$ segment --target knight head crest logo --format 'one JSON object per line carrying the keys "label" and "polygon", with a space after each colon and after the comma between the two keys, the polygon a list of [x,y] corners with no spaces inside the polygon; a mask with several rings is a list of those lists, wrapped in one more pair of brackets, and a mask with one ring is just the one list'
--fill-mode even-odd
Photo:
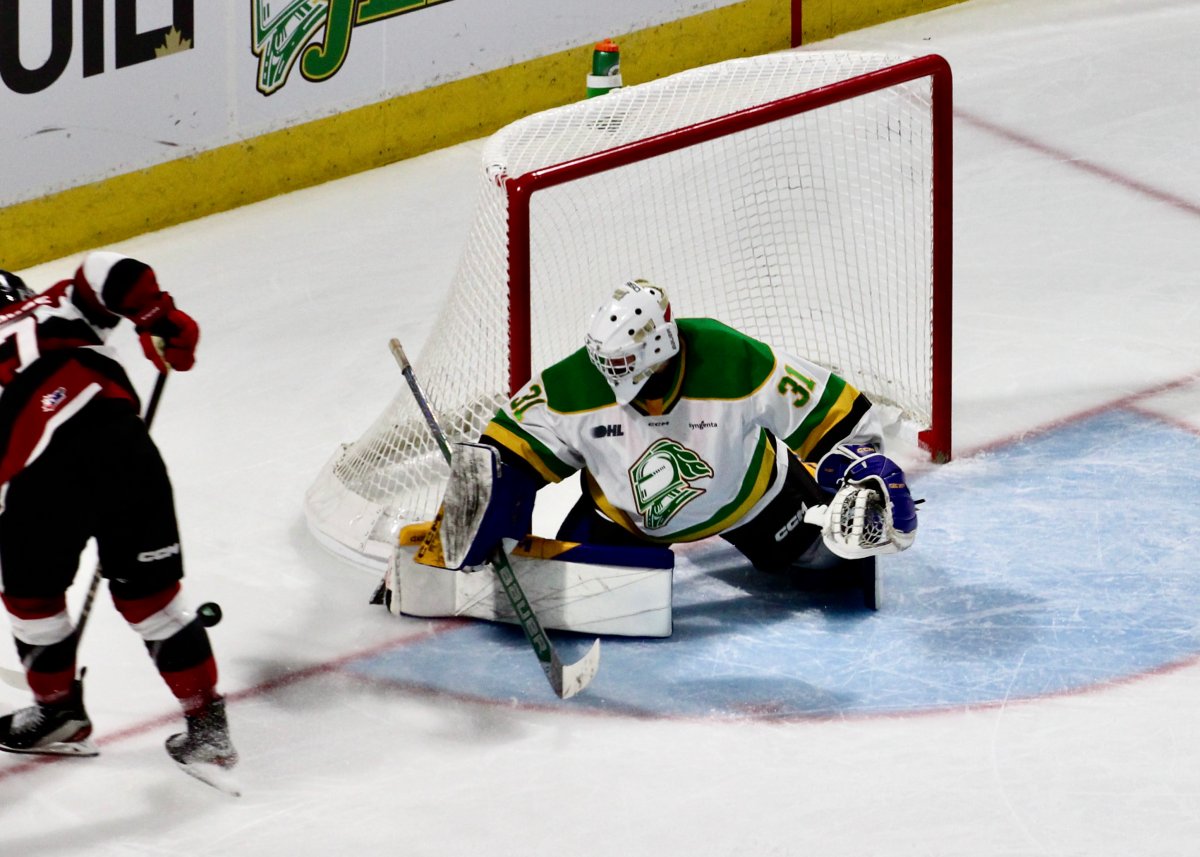
{"label": "knight head crest logo", "polygon": [[662,438],[651,444],[628,471],[637,511],[643,516],[646,529],[658,529],[664,526],[686,505],[704,493],[706,489],[694,487],[690,482],[715,475],[712,467],[693,451],[670,439]]}

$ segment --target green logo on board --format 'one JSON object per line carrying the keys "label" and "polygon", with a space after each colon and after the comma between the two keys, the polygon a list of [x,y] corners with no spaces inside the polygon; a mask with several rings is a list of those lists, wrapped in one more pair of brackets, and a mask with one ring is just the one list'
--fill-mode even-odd
{"label": "green logo on board", "polygon": [[[352,31],[354,27],[429,7],[450,0],[274,0],[251,0],[253,53],[260,59],[256,87],[263,95],[270,95],[285,85],[292,68],[299,57],[301,73],[305,79],[316,82],[328,79],[338,72],[348,55]],[[324,28],[324,41],[315,41],[314,36]]]}

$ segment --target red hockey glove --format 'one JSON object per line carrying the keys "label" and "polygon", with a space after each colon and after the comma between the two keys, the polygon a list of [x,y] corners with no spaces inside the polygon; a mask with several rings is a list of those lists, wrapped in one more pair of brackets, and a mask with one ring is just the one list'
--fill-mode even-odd
{"label": "red hockey glove", "polygon": [[[132,318],[146,356],[163,373],[169,367],[181,371],[186,371],[193,367],[199,335],[198,325],[189,315],[175,308],[172,298],[166,293],[162,293]],[[155,340],[162,341],[161,352]]]}

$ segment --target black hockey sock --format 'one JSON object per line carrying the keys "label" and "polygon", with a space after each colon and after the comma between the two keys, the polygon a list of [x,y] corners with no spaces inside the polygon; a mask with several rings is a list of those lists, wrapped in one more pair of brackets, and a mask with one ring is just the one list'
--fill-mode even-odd
{"label": "black hockey sock", "polygon": [[147,648],[164,680],[187,713],[194,713],[204,708],[212,699],[216,698],[217,669],[206,630],[197,618],[168,639],[160,641],[146,641]]}

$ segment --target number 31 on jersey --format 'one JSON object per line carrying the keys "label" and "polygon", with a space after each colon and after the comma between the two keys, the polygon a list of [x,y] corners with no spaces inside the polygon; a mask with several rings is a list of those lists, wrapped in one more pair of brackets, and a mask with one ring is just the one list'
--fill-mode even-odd
{"label": "number 31 on jersey", "polygon": [[815,380],[804,375],[794,368],[784,365],[785,375],[779,383],[777,388],[779,393],[785,396],[793,395],[793,406],[798,408],[806,405],[809,401],[816,384]]}

